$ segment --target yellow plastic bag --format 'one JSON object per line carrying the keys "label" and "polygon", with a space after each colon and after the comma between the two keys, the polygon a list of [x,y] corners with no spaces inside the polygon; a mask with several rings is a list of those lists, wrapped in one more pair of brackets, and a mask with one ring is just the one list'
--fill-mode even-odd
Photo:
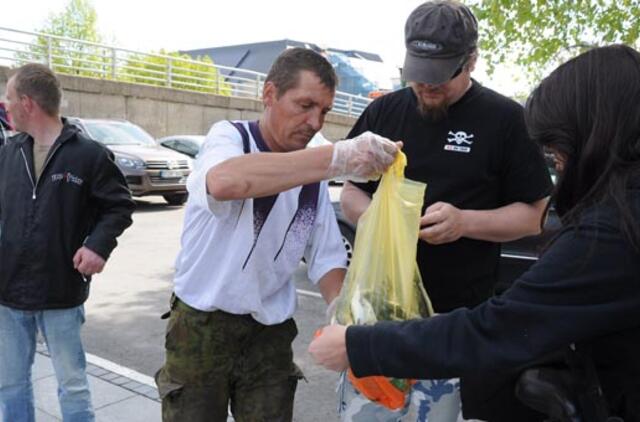
{"label": "yellow plastic bag", "polygon": [[[416,261],[419,223],[426,184],[405,179],[406,156],[400,151],[394,163],[382,177],[378,188],[369,207],[359,220],[353,256],[336,308],[336,321],[342,325],[359,324],[370,324],[384,320],[403,320],[428,317],[434,313],[423,285]],[[349,371],[349,377],[354,387],[368,398],[392,409],[403,407],[405,396],[414,381],[376,377],[357,378]]]}

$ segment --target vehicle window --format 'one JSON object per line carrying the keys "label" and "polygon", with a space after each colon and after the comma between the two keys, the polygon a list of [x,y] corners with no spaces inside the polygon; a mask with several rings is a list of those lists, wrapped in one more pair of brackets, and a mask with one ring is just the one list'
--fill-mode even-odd
{"label": "vehicle window", "polygon": [[86,122],[87,130],[92,137],[98,141],[106,145],[140,145],[151,146],[155,145],[154,139],[146,132],[137,126],[130,124],[115,122]]}
{"label": "vehicle window", "polygon": [[195,157],[198,154],[199,150],[199,146],[196,142],[187,140],[179,142],[180,148],[181,151],[185,152],[185,153]]}

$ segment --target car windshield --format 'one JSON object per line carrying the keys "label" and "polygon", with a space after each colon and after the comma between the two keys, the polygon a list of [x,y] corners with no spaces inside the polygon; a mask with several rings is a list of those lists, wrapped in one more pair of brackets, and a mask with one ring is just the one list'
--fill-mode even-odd
{"label": "car windshield", "polygon": [[151,146],[155,145],[154,139],[146,132],[137,126],[131,124],[116,122],[87,122],[86,127],[91,136],[101,143],[107,145],[138,145]]}
{"label": "car windshield", "polygon": [[192,137],[188,137],[177,139],[178,142],[183,142],[188,145],[192,148],[197,152],[199,151],[202,146],[204,142],[205,137],[203,136],[190,136]]}
{"label": "car windshield", "polygon": [[[202,144],[202,142],[198,142],[197,140],[188,139],[184,139],[184,148],[185,152],[190,154],[194,156],[198,154]],[[178,150],[179,148],[178,147],[176,146]]]}

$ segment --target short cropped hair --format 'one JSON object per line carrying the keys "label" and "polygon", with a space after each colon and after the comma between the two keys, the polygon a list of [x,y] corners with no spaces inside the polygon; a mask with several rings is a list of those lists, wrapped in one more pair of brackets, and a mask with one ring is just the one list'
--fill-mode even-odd
{"label": "short cropped hair", "polygon": [[46,66],[36,63],[30,63],[19,67],[12,77],[14,83],[14,87],[18,96],[27,96],[34,100],[45,113],[53,117],[57,116],[60,111],[62,92],[60,83],[53,71]]}
{"label": "short cropped hair", "polygon": [[288,90],[297,87],[299,80],[299,75],[301,71],[309,71],[315,74],[320,80],[322,84],[334,92],[338,83],[338,78],[332,66],[327,59],[320,54],[310,49],[302,48],[292,48],[286,50],[277,57],[268,74],[265,82],[272,82],[276,88],[278,97],[282,96]]}

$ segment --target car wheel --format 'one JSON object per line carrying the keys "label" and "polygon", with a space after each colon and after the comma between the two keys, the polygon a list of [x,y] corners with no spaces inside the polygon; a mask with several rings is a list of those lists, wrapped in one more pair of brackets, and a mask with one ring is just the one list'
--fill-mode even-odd
{"label": "car wheel", "polygon": [[339,223],[339,227],[342,237],[343,242],[347,253],[347,265],[349,265],[352,259],[354,247],[355,232],[351,228],[345,224]]}
{"label": "car wheel", "polygon": [[163,197],[167,202],[168,204],[173,205],[181,205],[185,203],[187,199],[188,195],[187,193],[183,193],[179,194],[173,194],[163,195]]}

